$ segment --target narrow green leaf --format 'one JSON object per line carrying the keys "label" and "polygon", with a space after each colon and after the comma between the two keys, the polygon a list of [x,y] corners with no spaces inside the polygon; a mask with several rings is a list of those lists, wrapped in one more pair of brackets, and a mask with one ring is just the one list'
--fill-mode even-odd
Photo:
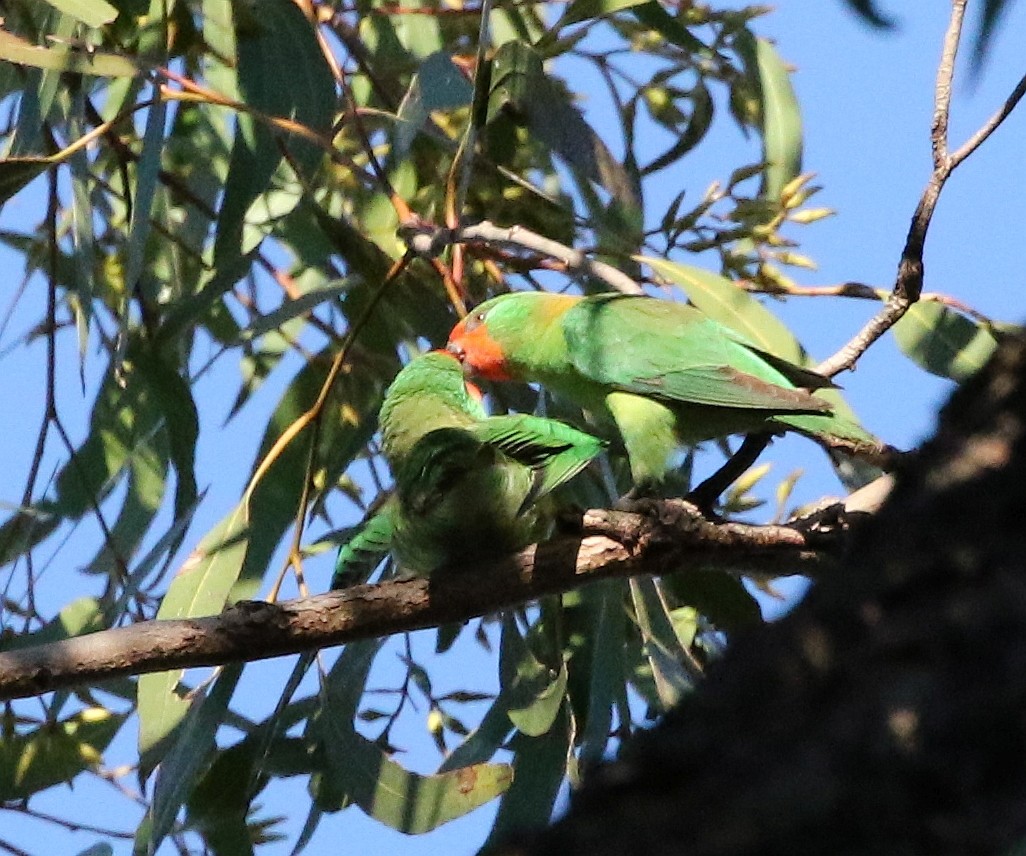
{"label": "narrow green leaf", "polygon": [[481,851],[486,852],[515,832],[523,832],[541,828],[549,822],[558,793],[565,776],[570,742],[569,726],[571,721],[565,704],[552,727],[546,734],[532,738],[518,733],[513,739],[511,748],[514,752],[514,781],[501,801],[494,825]]}
{"label": "narrow green leaf", "polygon": [[153,85],[155,101],[148,110],[141,154],[136,169],[136,183],[126,253],[125,283],[128,289],[135,288],[143,271],[144,255],[147,239],[150,232],[151,213],[160,169],[166,113],[166,101],[160,97],[159,88]]}
{"label": "narrow green leaf", "polygon": [[136,363],[152,394],[152,400],[163,417],[168,444],[175,467],[177,479],[175,501],[175,517],[185,514],[195,503],[197,496],[197,487],[194,469],[195,453],[199,430],[198,414],[190,386],[174,366],[170,365],[165,357],[148,348],[140,348],[135,351]]}
{"label": "narrow green leaf", "polygon": [[[265,115],[289,118],[325,135],[329,130],[336,99],[333,78],[311,24],[297,5],[269,0],[255,0],[250,4],[232,4],[237,48],[237,71],[240,93],[246,103]],[[311,179],[324,156],[323,150],[309,141],[294,135],[282,135],[247,114],[239,116],[217,227],[214,255],[217,268],[234,262],[242,250],[244,219],[255,200],[268,189],[270,180],[282,159],[282,145],[290,152],[290,161],[305,179]]]}
{"label": "narrow green leaf", "polygon": [[[72,304],[78,333],[80,362],[79,371],[81,382],[84,389],[84,366],[93,309],[95,253],[96,245],[93,228],[92,179],[87,152],[83,148],[70,157],[72,194],[71,219],[71,231],[73,251],[73,284],[76,294]],[[84,94],[79,87],[73,94],[71,113],[68,124],[72,136],[77,137],[84,135]]]}
{"label": "narrow green leaf", "polygon": [[[180,569],[163,600],[157,615],[159,619],[182,618],[216,614],[221,611],[238,576],[245,558],[249,536],[248,511],[244,501],[231,512],[205,536]],[[178,727],[190,709],[190,703],[175,692],[184,670],[173,670],[140,676],[138,684],[139,750],[150,770],[167,748],[168,738]]]}
{"label": "narrow green leaf", "polygon": [[[86,51],[64,45],[48,48],[33,45],[6,31],[0,31],[0,59],[14,63],[53,71],[74,73],[102,77],[133,77],[142,73],[142,68],[126,57],[99,51]],[[83,0],[88,4],[92,0]]]}
{"label": "narrow green leaf", "polygon": [[800,109],[787,67],[771,43],[765,39],[754,37],[747,29],[736,34],[735,43],[745,62],[746,73],[758,92],[760,103],[763,161],[767,163],[760,195],[771,200],[779,199],[781,189],[801,172],[803,141]]}
{"label": "narrow green leaf", "polygon": [[514,618],[509,612],[503,615],[503,629],[500,656],[500,672],[502,679],[502,693],[508,706],[507,713],[510,720],[521,732],[530,736],[538,736],[547,732],[557,716],[566,693],[567,677],[565,664],[555,673],[544,664],[537,660],[520,635]]}
{"label": "narrow green leaf", "polygon": [[980,369],[990,358],[997,346],[997,340],[985,326],[937,302],[931,301],[914,304],[892,330],[901,351],[918,365],[932,374],[962,382]]}
{"label": "narrow green leaf", "polygon": [[232,664],[223,668],[210,692],[193,701],[188,717],[178,732],[174,743],[161,761],[157,776],[147,824],[141,827],[146,843],[146,852],[154,853],[171,830],[178,813],[190,794],[201,769],[205,766],[216,747],[215,737],[243,669],[243,664]]}
{"label": "narrow green leaf", "polygon": [[51,6],[63,13],[71,16],[90,27],[98,28],[113,21],[118,16],[118,9],[104,0],[44,0]]}
{"label": "narrow green leaf", "polygon": [[636,211],[640,206],[637,188],[631,176],[587,122],[564,90],[545,74],[541,57],[531,46],[518,42],[508,42],[499,48],[493,61],[488,116],[490,122],[504,109],[511,110],[517,119],[524,122],[533,134],[588,180],[606,189],[626,211]]}
{"label": "narrow green leaf", "polygon": [[157,619],[174,619],[218,614],[223,608],[242,567],[250,537],[249,512],[246,501],[242,501],[205,536],[183,564],[164,597],[157,615]]}
{"label": "narrow green leaf", "polygon": [[719,629],[730,632],[759,624],[762,620],[761,610],[756,600],[739,579],[721,571],[673,574],[666,577],[663,582],[673,591],[675,601],[693,606]]}
{"label": "narrow green leaf", "polygon": [[678,139],[664,152],[644,167],[642,174],[647,175],[671,165],[701,142],[712,125],[714,114],[714,102],[708,88],[699,80],[688,94],[691,105],[690,115],[683,133],[678,133]]}
{"label": "narrow green leaf", "polygon": [[[572,650],[568,665],[570,695],[578,725],[582,762],[596,762],[604,756],[612,727],[613,706],[624,685],[623,654],[625,626],[625,615],[622,601],[625,584],[620,580],[610,580],[584,588],[580,593],[582,603],[568,614],[569,633]],[[575,683],[579,684],[575,693]]]}
{"label": "narrow green leaf", "polygon": [[208,847],[216,854],[253,854],[253,843],[247,823],[251,800],[261,790],[261,783],[254,785],[254,773],[258,750],[254,740],[245,740],[225,750],[218,751],[214,760],[200,778],[188,796],[187,805],[186,825],[200,833]]}
{"label": "narrow green leaf", "polygon": [[429,118],[431,112],[437,110],[450,110],[470,105],[473,95],[473,88],[453,62],[449,53],[438,52],[425,59],[411,81],[397,112],[397,121],[393,135],[393,142],[388,161],[389,165],[402,161],[406,156],[415,138]]}
{"label": "narrow green leaf", "polygon": [[141,675],[137,682],[137,706],[139,717],[139,771],[141,779],[146,779],[173,744],[172,739],[190,711],[191,704],[179,687],[179,683],[184,674],[183,669]]}
{"label": "narrow green leaf", "polygon": [[53,163],[49,158],[39,157],[22,157],[0,160],[0,206],[36,178],[44,173]]}
{"label": "narrow green leaf", "polygon": [[632,11],[635,16],[640,22],[653,29],[673,44],[699,56],[708,57],[712,55],[712,51],[700,40],[692,34],[678,18],[670,15],[657,0],[647,2],[633,6]]}
{"label": "narrow green leaf", "polygon": [[367,815],[392,828],[408,834],[423,834],[464,815],[502,794],[511,784],[513,773],[509,765],[484,763],[460,768],[444,773],[424,776],[407,771],[370,741],[340,723],[331,729],[327,754],[343,781],[351,798]]}
{"label": "narrow green leaf", "polygon": [[629,583],[636,619],[644,645],[645,654],[649,661],[659,699],[664,711],[671,709],[694,684],[691,675],[684,664],[689,656],[656,589],[655,581],[649,578],[631,578]]}
{"label": "narrow green leaf", "polygon": [[[873,0],[845,0],[846,4],[858,14],[864,21],[877,28],[885,29],[893,27],[895,23],[892,17],[882,12],[877,6]],[[988,8],[993,5],[989,3]]]}
{"label": "narrow green leaf", "polygon": [[39,630],[20,635],[3,635],[0,639],[0,651],[12,651],[73,637],[103,629],[107,623],[101,601],[92,597],[82,597],[73,601],[63,608],[54,619],[50,621]]}
{"label": "narrow green leaf", "polygon": [[296,298],[284,301],[278,309],[258,317],[242,331],[242,341],[249,341],[267,333],[281,328],[285,323],[309,312],[321,304],[334,299],[346,293],[353,285],[346,280],[332,280],[331,283],[303,294]]}
{"label": "narrow green leaf", "polygon": [[513,729],[507,714],[508,704],[507,699],[500,693],[482,718],[477,728],[458,746],[450,754],[440,766],[438,772],[442,773],[484,762],[492,757]]}
{"label": "narrow green leaf", "polygon": [[139,446],[128,462],[129,474],[124,501],[116,519],[110,527],[110,538],[104,540],[96,555],[85,568],[92,573],[118,573],[139,547],[159,509],[165,494],[167,470],[167,457],[162,443],[157,442],[149,446]]}
{"label": "narrow green leaf", "polygon": [[90,708],[59,722],[47,723],[28,733],[6,736],[0,743],[0,802],[25,800],[34,794],[53,786],[71,781],[78,774],[99,764],[104,751],[126,718],[102,708]]}
{"label": "narrow green leaf", "polygon": [[559,20],[553,28],[557,30],[575,23],[612,14],[622,10],[646,4],[651,0],[572,0]]}
{"label": "narrow green leaf", "polygon": [[511,769],[503,764],[478,764],[428,776],[419,775],[405,770],[374,744],[356,732],[353,723],[373,659],[381,645],[380,639],[349,644],[333,666],[323,685],[324,708],[310,723],[310,728],[322,743],[328,767],[323,777],[311,779],[317,805],[325,810],[337,810],[354,801],[367,814],[392,828],[411,834],[427,832],[476,808],[503,792],[510,785]]}

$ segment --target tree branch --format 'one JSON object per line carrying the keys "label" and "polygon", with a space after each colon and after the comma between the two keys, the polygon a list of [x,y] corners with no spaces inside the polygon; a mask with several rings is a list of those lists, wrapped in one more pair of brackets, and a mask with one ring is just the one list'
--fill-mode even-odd
{"label": "tree branch", "polygon": [[489,221],[452,229],[443,228],[419,221],[404,224],[399,232],[411,249],[419,255],[432,258],[446,246],[455,243],[507,246],[536,253],[547,258],[558,259],[569,271],[599,279],[612,289],[629,294],[640,294],[644,291],[635,281],[612,265],[592,259],[580,251],[520,226],[499,227]]}
{"label": "tree branch", "polygon": [[952,80],[967,0],[953,0],[950,21],[945,36],[935,89],[935,106],[931,129],[931,144],[934,168],[913,215],[901,257],[893,291],[882,309],[840,350],[817,366],[816,370],[828,378],[851,368],[869,347],[900,320],[912,305],[920,299],[924,278],[923,255],[927,233],[941,192],[952,172],[993,133],[1026,94],[1026,75],[1021,79],[1000,109],[964,144],[953,154],[949,154],[948,133]]}
{"label": "tree branch", "polygon": [[261,601],[243,601],[214,616],[191,619],[150,621],[0,654],[0,700],[31,696],[61,688],[132,674],[264,659],[379,636],[462,621],[606,577],[715,570],[744,573],[817,575],[834,567],[845,543],[845,526],[756,525],[708,522],[694,507],[680,500],[644,502],[645,513],[590,509],[581,516],[581,535],[558,537],[501,560],[452,571],[427,579],[419,578],[356,586],[322,595],[274,604]]}

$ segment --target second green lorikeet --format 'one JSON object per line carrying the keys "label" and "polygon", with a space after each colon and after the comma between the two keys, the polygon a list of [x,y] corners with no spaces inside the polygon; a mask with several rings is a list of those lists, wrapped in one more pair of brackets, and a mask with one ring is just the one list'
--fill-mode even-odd
{"label": "second green lorikeet", "polygon": [[401,569],[426,576],[442,566],[461,564],[518,550],[548,534],[553,517],[548,494],[582,470],[604,448],[602,441],[559,422],[529,415],[488,416],[474,390],[468,387],[459,361],[442,350],[417,357],[401,370],[386,393],[379,417],[383,453],[392,471],[396,487],[391,498],[339,552],[331,588],[342,587],[362,570],[370,570],[389,549]]}
{"label": "second green lorikeet", "polygon": [[808,390],[833,386],[828,379],[761,350],[743,336],[708,317],[692,306],[641,296],[606,294],[586,297],[538,292],[520,292],[503,295],[481,304],[453,329],[447,347],[471,372],[486,379],[537,382],[596,417],[611,417],[623,439],[635,484],[641,491],[656,490],[672,469],[679,447],[736,433],[793,430],[812,437],[825,446],[857,453],[881,453],[885,447],[853,421],[832,411],[830,404]]}

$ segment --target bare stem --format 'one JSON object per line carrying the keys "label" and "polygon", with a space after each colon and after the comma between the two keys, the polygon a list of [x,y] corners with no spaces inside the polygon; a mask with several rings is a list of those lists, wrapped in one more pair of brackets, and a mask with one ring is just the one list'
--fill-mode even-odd
{"label": "bare stem", "polygon": [[1026,75],[1022,78],[1001,108],[961,147],[953,155],[949,154],[948,133],[952,84],[955,61],[961,36],[967,0],[953,0],[950,21],[945,35],[937,77],[934,114],[931,129],[931,139],[934,168],[913,215],[899,263],[896,280],[891,294],[884,306],[847,344],[817,367],[817,371],[829,377],[851,368],[872,344],[894,326],[921,297],[924,279],[923,255],[927,233],[942,190],[952,171],[985,141],[1012,111],[1026,93]]}

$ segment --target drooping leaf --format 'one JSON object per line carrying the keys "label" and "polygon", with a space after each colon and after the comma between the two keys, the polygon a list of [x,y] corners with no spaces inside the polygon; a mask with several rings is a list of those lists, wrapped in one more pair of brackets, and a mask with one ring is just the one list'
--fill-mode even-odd
{"label": "drooping leaf", "polygon": [[189,384],[164,356],[151,349],[140,349],[136,353],[136,359],[139,370],[149,387],[155,404],[162,414],[171,458],[175,466],[177,479],[175,502],[176,517],[184,514],[195,503],[197,496],[197,487],[194,469],[196,448],[199,431],[199,422],[197,410]]}
{"label": "drooping leaf", "polygon": [[510,745],[515,754],[513,782],[501,800],[495,823],[481,851],[485,851],[514,832],[523,832],[539,828],[548,823],[566,771],[570,739],[569,731],[570,719],[565,703],[559,710],[559,714],[548,731],[536,738],[517,733]]}
{"label": "drooping leaf", "polygon": [[739,579],[721,571],[702,571],[668,575],[663,582],[672,592],[676,601],[694,607],[719,629],[730,632],[752,626],[761,622],[762,614],[758,603]]}
{"label": "drooping leaf", "polygon": [[800,110],[787,67],[771,43],[763,38],[756,38],[746,30],[736,34],[736,45],[745,62],[746,73],[757,95],[763,147],[763,160],[766,164],[760,196],[770,200],[779,200],[781,189],[801,173],[803,138]]}
{"label": "drooping leaf", "polygon": [[33,731],[7,736],[0,743],[0,801],[9,802],[28,799],[32,795],[55,785],[71,781],[78,774],[99,764],[102,759],[102,754],[126,718],[103,708],[89,708],[61,721],[42,724]]}
{"label": "drooping leaf", "polygon": [[60,611],[56,617],[38,630],[20,635],[0,635],[0,651],[11,651],[73,637],[103,629],[107,623],[104,610],[100,601],[93,597],[82,597],[72,601]]}
{"label": "drooping leaf", "polygon": [[44,0],[50,5],[59,11],[75,18],[90,27],[99,27],[112,21],[118,16],[118,9],[103,0]]}
{"label": "drooping leaf", "polygon": [[491,758],[509,735],[513,727],[507,713],[509,705],[506,698],[500,693],[486,712],[476,729],[469,734],[463,742],[452,751],[439,768],[438,772],[443,773],[485,762]]}
{"label": "drooping leaf", "polygon": [[670,15],[657,0],[649,1],[632,7],[632,12],[640,22],[650,27],[667,39],[670,43],[703,57],[711,56],[712,52],[702,41],[692,34],[678,18]]}
{"label": "drooping leaf", "polygon": [[19,157],[0,160],[0,206],[16,194],[23,188],[53,165],[51,159],[43,157]]}
{"label": "drooping leaf", "polygon": [[[269,0],[251,0],[232,4],[236,39],[238,87],[245,103],[266,116],[291,119],[322,135],[328,133],[335,105],[334,81],[311,24],[297,5]],[[243,221],[253,202],[265,191],[282,158],[282,145],[290,152],[290,161],[304,178],[310,178],[325,155],[323,149],[301,137],[274,130],[265,123],[248,114],[239,115],[222,205],[219,211],[214,256],[218,268],[234,262],[242,250]]]}
{"label": "drooping leaf", "polygon": [[572,0],[553,29],[559,29],[582,21],[600,17],[610,15],[622,10],[646,4],[649,0]]}
{"label": "drooping leaf", "polygon": [[511,111],[516,118],[526,124],[534,135],[588,180],[604,188],[625,208],[633,210],[640,206],[637,189],[632,178],[567,97],[566,92],[546,76],[540,55],[533,48],[520,42],[508,42],[498,49],[493,60],[488,117],[490,122],[504,109]]}
{"label": "drooping leaf", "polygon": [[635,617],[641,636],[645,655],[649,661],[658,697],[664,711],[671,709],[694,685],[693,676],[683,664],[692,658],[689,649],[691,640],[683,640],[679,637],[667,608],[668,604],[659,596],[655,580],[648,578],[631,578],[629,582]]}
{"label": "drooping leaf", "polygon": [[538,736],[547,732],[558,714],[566,692],[567,676],[565,665],[555,672],[538,660],[520,635],[513,617],[508,613],[503,616],[502,646],[500,652],[500,675],[509,719],[521,732],[529,736]]}
{"label": "drooping leaf", "polygon": [[223,668],[210,691],[193,700],[188,716],[177,733],[174,743],[161,760],[154,788],[152,803],[147,818],[148,822],[142,825],[136,840],[145,839],[146,852],[156,852],[164,838],[169,834],[180,809],[185,803],[200,772],[215,749],[214,738],[243,669],[243,664],[232,664]]}
{"label": "drooping leaf", "polygon": [[158,182],[166,116],[166,101],[158,95],[147,113],[142,149],[137,167],[137,179],[129,229],[125,275],[126,287],[132,289],[138,284],[143,270],[145,248],[150,231],[151,213]]}
{"label": "drooping leaf", "polygon": [[879,10],[874,0],[845,0],[843,1],[863,19],[867,23],[875,27],[883,29],[894,27],[894,19]]}
{"label": "drooping leaf", "polygon": [[336,662],[324,683],[324,710],[310,725],[322,743],[328,767],[324,776],[311,781],[317,803],[322,809],[336,810],[351,802],[356,803],[365,813],[392,828],[411,834],[426,832],[463,815],[501,794],[510,785],[511,769],[504,764],[478,764],[428,776],[419,775],[405,770],[376,745],[355,731],[354,717],[373,659],[382,644],[377,639],[348,645]]}
{"label": "drooping leaf", "polygon": [[[63,44],[50,48],[33,45],[8,31],[0,31],[0,59],[14,63],[53,71],[105,77],[133,77],[142,73],[142,68],[127,57],[100,51],[87,51]],[[90,0],[82,0],[81,5],[86,6],[91,5]]]}
{"label": "drooping leaf", "polygon": [[[159,619],[182,618],[216,614],[222,610],[229,593],[239,576],[248,546],[249,532],[249,511],[244,500],[206,535],[186,560],[165,595],[157,615]],[[139,743],[140,755],[144,757],[143,771],[148,772],[160,759],[166,750],[170,739],[190,710],[190,702],[179,695],[176,689],[184,673],[181,669],[141,675],[138,683]]]}
{"label": "drooping leaf", "polygon": [[1000,20],[1005,11],[1011,6],[1011,0],[985,0],[982,12],[979,19],[978,26],[973,45],[973,67],[978,72],[982,65],[997,29]]}
{"label": "drooping leaf", "polygon": [[579,601],[575,604],[567,603],[570,599],[564,595],[564,612],[570,657],[567,664],[569,696],[577,723],[577,742],[581,747],[581,762],[596,762],[604,756],[609,741],[615,701],[624,684],[623,653],[625,625],[625,614],[623,606],[624,581],[610,580],[589,586],[579,592]]}
{"label": "drooping leaf", "polygon": [[676,162],[685,154],[693,149],[705,136],[711,126],[714,115],[714,102],[707,87],[700,80],[692,89],[689,94],[691,105],[690,115],[682,133],[678,133],[678,139],[668,149],[645,166],[641,174],[646,175],[664,168]]}
{"label": "drooping leaf", "polygon": [[921,367],[932,374],[962,382],[981,368],[987,361],[997,347],[997,341],[986,327],[936,301],[915,303],[893,329],[893,334],[902,351]]}
{"label": "drooping leaf", "polygon": [[223,608],[241,569],[250,539],[250,512],[244,499],[204,537],[182,565],[164,597],[157,615],[157,619],[175,619],[218,614]]}
{"label": "drooping leaf", "polygon": [[397,122],[393,137],[393,144],[389,156],[389,163],[396,164],[405,158],[413,141],[424,125],[433,110],[449,110],[470,105],[473,95],[473,88],[454,63],[449,53],[439,52],[427,57],[411,80],[397,112]]}

